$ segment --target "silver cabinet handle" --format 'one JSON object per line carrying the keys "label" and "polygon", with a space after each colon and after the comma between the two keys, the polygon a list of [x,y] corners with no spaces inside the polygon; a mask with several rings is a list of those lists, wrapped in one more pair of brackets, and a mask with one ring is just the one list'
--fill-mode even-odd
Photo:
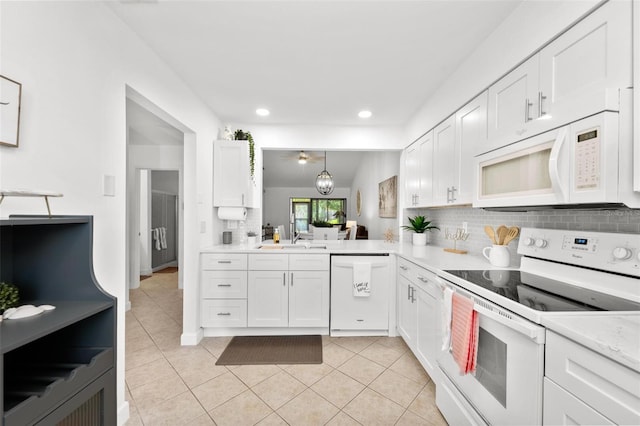
{"label": "silver cabinet handle", "polygon": [[245,204],[245,194],[242,194],[242,203],[241,203],[243,207]]}
{"label": "silver cabinet handle", "polygon": [[292,271],[290,278],[290,286],[293,287],[294,279],[293,277],[294,275]]}
{"label": "silver cabinet handle", "polygon": [[218,287],[231,287],[231,284],[218,284]]}
{"label": "silver cabinet handle", "polygon": [[229,316],[232,314],[228,312],[222,312],[220,313],[216,314],[219,316]]}
{"label": "silver cabinet handle", "polygon": [[428,279],[427,279],[422,276],[418,275],[417,278],[419,280],[426,283],[427,281],[428,283]]}
{"label": "silver cabinet handle", "polygon": [[286,273],[283,273],[283,286],[287,287],[286,286]]}
{"label": "silver cabinet handle", "polygon": [[230,264],[233,262],[230,260],[218,260],[217,263],[222,264]]}
{"label": "silver cabinet handle", "polygon": [[403,265],[399,265],[400,269],[405,270],[405,271],[408,270],[408,267],[407,267]]}
{"label": "silver cabinet handle", "polygon": [[407,285],[408,291],[408,295],[407,299],[410,300],[411,300],[411,286],[409,285]]}
{"label": "silver cabinet handle", "polygon": [[413,304],[416,300],[414,296],[415,294],[415,288],[412,288],[411,291],[411,301]]}
{"label": "silver cabinet handle", "polygon": [[530,116],[530,108],[533,104],[529,102],[529,98],[525,99],[525,123],[532,120],[532,119]]}
{"label": "silver cabinet handle", "polygon": [[540,117],[547,114],[547,113],[543,108],[543,101],[547,99],[547,97],[543,95],[544,94],[540,91],[539,90],[538,97],[538,117]]}

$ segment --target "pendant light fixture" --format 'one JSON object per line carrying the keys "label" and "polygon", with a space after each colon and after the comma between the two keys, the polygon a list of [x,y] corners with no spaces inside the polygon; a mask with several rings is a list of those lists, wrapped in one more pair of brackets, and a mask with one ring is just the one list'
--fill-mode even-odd
{"label": "pendant light fixture", "polygon": [[317,175],[316,182],[316,188],[320,194],[324,195],[328,195],[332,193],[334,188],[334,184],[332,176],[327,170],[326,165],[326,150],[324,153],[324,169],[321,173]]}

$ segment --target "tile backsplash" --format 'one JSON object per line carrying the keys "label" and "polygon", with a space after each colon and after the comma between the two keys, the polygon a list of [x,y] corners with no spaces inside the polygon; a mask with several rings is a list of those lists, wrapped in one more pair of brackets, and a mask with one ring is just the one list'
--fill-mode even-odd
{"label": "tile backsplash", "polygon": [[[610,232],[640,233],[640,209],[588,210],[562,209],[554,209],[525,212],[499,212],[469,207],[450,207],[452,208],[408,209],[404,210],[403,225],[408,223],[407,216],[423,215],[442,230],[430,231],[429,244],[444,247],[453,247],[453,241],[445,239],[445,227],[452,232],[462,227],[463,222],[467,222],[467,228],[470,235],[467,240],[457,242],[456,248],[468,251],[472,254],[481,255],[482,249],[492,244],[484,231],[484,226],[489,225],[496,228],[500,225],[524,227]],[[517,252],[518,239],[509,244],[512,266],[518,266],[520,262]],[[406,241],[410,241],[411,236],[407,233],[404,237]]]}

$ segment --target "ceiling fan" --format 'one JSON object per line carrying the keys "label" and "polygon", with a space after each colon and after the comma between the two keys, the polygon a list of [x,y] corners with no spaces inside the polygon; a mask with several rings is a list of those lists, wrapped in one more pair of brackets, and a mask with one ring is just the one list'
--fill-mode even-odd
{"label": "ceiling fan", "polygon": [[285,160],[296,161],[303,166],[304,164],[320,162],[325,158],[321,153],[317,153],[307,152],[303,150],[299,150],[301,151],[289,152],[282,156]]}

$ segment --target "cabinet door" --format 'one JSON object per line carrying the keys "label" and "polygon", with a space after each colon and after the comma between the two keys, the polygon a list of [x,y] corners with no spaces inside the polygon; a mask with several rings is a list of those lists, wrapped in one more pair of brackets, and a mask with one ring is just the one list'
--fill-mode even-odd
{"label": "cabinet door", "polygon": [[535,110],[538,93],[538,78],[539,74],[538,65],[539,61],[536,55],[505,76],[489,88],[488,137],[487,150],[494,149],[527,137],[532,135],[530,129],[530,122],[536,118]]}
{"label": "cabinet door", "polygon": [[289,327],[329,327],[329,271],[291,271],[289,274]]}
{"label": "cabinet door", "polygon": [[220,206],[235,207],[245,207],[250,206],[250,199],[253,195],[249,193],[249,162],[248,141],[215,141],[214,145],[213,196],[213,205],[216,207]]}
{"label": "cabinet door", "polygon": [[540,89],[537,115],[548,117],[559,125],[566,123],[606,110],[619,110],[618,89],[632,87],[632,53],[631,2],[623,1],[613,1],[605,4],[540,51]]}
{"label": "cabinet door", "polygon": [[460,152],[456,144],[455,116],[451,116],[435,128],[433,132],[433,201],[433,205],[448,205],[451,201],[451,189],[456,186],[458,173],[458,160],[460,156]]}
{"label": "cabinet door", "polygon": [[418,175],[419,169],[419,143],[416,142],[405,149],[404,164],[405,162],[405,202],[407,206],[412,207],[417,205],[417,197],[419,190],[419,179]]}
{"label": "cabinet door", "polygon": [[487,103],[488,93],[484,92],[459,110],[456,114],[456,145],[460,156],[456,159],[458,163],[453,204],[468,204],[472,202],[476,175],[473,168],[474,164],[473,158],[476,153],[480,153],[486,145],[487,141]]}
{"label": "cabinet door", "polygon": [[430,131],[419,140],[419,154],[418,171],[417,171],[419,183],[418,200],[418,206],[428,206],[433,204],[433,180],[434,172],[433,168],[434,160],[434,132]]}
{"label": "cabinet door", "polygon": [[416,338],[417,356],[429,375],[435,378],[436,360],[438,355],[440,330],[439,323],[439,310],[438,301],[430,294],[420,289],[416,289],[417,309],[417,329]]}
{"label": "cabinet door", "polygon": [[248,271],[248,293],[247,297],[248,307],[248,327],[288,327],[288,271]]}
{"label": "cabinet door", "polygon": [[414,301],[415,299],[415,287],[405,278],[399,275],[397,282],[398,318],[397,325],[398,331],[410,348],[414,351],[415,347],[417,322],[417,306]]}

